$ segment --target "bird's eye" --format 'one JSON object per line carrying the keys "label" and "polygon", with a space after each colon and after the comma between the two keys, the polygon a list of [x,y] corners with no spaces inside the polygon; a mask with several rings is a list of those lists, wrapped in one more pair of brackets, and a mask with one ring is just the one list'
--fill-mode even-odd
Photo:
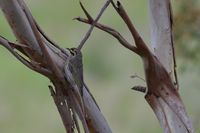
{"label": "bird's eye", "polygon": [[72,55],[75,56],[77,53],[76,48],[70,48],[69,50]]}

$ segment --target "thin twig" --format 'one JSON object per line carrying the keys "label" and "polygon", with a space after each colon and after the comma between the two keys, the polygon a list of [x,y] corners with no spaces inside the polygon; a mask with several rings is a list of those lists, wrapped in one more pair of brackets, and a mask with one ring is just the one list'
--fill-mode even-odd
{"label": "thin twig", "polygon": [[[83,46],[91,34],[92,31],[95,26],[95,22],[96,24],[97,22],[100,18],[103,13],[110,3],[110,0],[107,0],[103,7],[101,9],[95,20],[93,21],[89,29],[80,43],[77,49],[79,52]],[[90,16],[87,16],[87,12],[84,11],[86,11],[84,7],[80,1],[80,3],[81,7],[85,13],[88,18]]]}
{"label": "thin twig", "polygon": [[[179,84],[177,72],[177,65],[176,60],[175,49],[173,39],[172,26],[172,21],[171,21],[171,44],[172,48],[173,60],[173,64],[174,70],[173,68],[174,72],[174,76],[175,80],[174,78],[176,85],[176,89],[178,90],[179,88]],[[172,18],[171,14],[172,15],[170,12],[170,16],[171,20],[172,20]],[[171,10],[169,11],[171,12]]]}
{"label": "thin twig", "polygon": [[45,75],[50,75],[51,72],[48,70],[39,66],[34,63],[30,62],[23,57],[15,51],[11,45],[17,45],[19,44],[11,43],[10,45],[10,42],[4,38],[0,36],[0,44],[9,50],[19,61],[32,70],[33,70]]}
{"label": "thin twig", "polygon": [[179,88],[179,84],[177,72],[177,65],[176,60],[175,56],[176,58],[175,49],[174,43],[173,39],[174,41],[173,36],[173,24],[174,20],[173,22],[173,16],[171,2],[169,1],[166,2],[169,4],[165,4],[168,6],[168,12],[170,23],[169,21],[170,25],[171,39],[170,37],[171,41],[172,52],[173,58],[173,65],[174,69],[173,67],[174,73],[174,78],[176,86],[177,91]]}
{"label": "thin twig", "polygon": [[[90,21],[91,21],[92,24],[94,20],[85,8],[81,2],[80,3],[81,8],[88,19]],[[94,22],[94,24],[95,24],[95,23]]]}
{"label": "thin twig", "polygon": [[37,28],[37,29],[44,38],[45,40],[46,38],[46,42],[47,41],[51,44],[62,52],[66,55],[68,56],[68,54],[67,54],[65,49],[61,48],[60,46],[55,43],[57,42],[55,42],[46,35],[44,31],[43,31],[39,25],[35,20],[33,17],[33,19],[35,24]]}
{"label": "thin twig", "polygon": [[136,74],[129,76],[132,78],[136,78],[140,79],[145,82],[146,82],[145,79],[144,79]]}
{"label": "thin twig", "polygon": [[16,49],[22,53],[27,56],[27,54],[23,49],[23,48],[30,49],[30,47],[24,44],[18,43],[14,42],[16,43],[11,42],[2,36],[0,34],[1,41],[2,39],[7,41],[10,45],[12,47]]}
{"label": "thin twig", "polygon": [[117,5],[116,6],[112,0],[111,1],[111,2],[113,6],[118,13],[126,24],[133,37],[134,41],[135,39],[135,43],[137,47],[137,48],[142,49],[141,47],[142,47],[146,46],[143,40],[139,34],[131,21],[131,20],[125,10],[122,5],[119,1],[117,1]]}
{"label": "thin twig", "polygon": [[[99,29],[104,31],[108,33],[114,37],[125,47],[134,52],[138,54],[138,51],[136,47],[132,45],[127,41],[126,40],[119,32],[112,28],[105,25],[99,23],[95,23],[95,27],[99,28]],[[74,18],[79,21],[87,24],[91,24],[91,20],[86,19],[78,17],[79,18]]]}
{"label": "thin twig", "polygon": [[50,43],[54,46],[59,49],[62,49],[57,45],[56,44],[56,43],[48,37],[45,33],[41,28],[38,23],[37,23],[35,19],[33,19],[38,31],[39,31],[42,36]]}

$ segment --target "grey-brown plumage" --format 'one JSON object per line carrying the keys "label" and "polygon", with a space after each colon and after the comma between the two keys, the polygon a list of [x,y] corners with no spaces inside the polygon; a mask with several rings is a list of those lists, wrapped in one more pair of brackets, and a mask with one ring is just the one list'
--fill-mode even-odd
{"label": "grey-brown plumage", "polygon": [[[83,95],[83,87],[85,87],[87,91],[90,95],[99,109],[100,109],[93,96],[84,82],[83,75],[83,68],[82,55],[81,51],[77,50],[77,48],[69,48],[71,49],[67,49],[70,51],[71,55],[69,58],[69,59],[66,65],[67,65],[65,69],[66,69],[65,72],[66,73],[68,72],[68,69],[70,71],[72,75],[70,76],[73,78],[71,81],[71,78],[67,77],[66,78],[70,84],[73,86],[71,87],[75,86],[72,81],[73,80],[78,87],[79,91],[79,93],[80,93],[82,97]],[[70,75],[66,74],[67,75],[69,76]]]}
{"label": "grey-brown plumage", "polygon": [[83,68],[82,57],[82,53],[75,48],[73,48],[69,49],[69,50],[71,54],[69,61],[69,69],[72,74],[74,81],[78,87],[81,94],[82,96],[83,94],[83,83],[84,85],[83,80]]}

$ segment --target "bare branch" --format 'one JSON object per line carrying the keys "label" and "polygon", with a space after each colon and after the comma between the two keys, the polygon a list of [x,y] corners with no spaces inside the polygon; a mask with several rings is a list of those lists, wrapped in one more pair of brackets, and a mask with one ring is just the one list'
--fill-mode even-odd
{"label": "bare branch", "polygon": [[[38,23],[34,20],[35,26],[36,24],[37,29],[44,38],[51,44],[60,50],[63,50],[63,48],[59,47],[54,41],[49,38],[41,28]],[[33,19],[34,19],[34,18],[33,17]]]}
{"label": "bare branch", "polygon": [[135,28],[128,15],[122,5],[119,1],[117,1],[117,5],[115,5],[113,1],[111,2],[113,6],[118,13],[126,24],[133,37],[133,38],[135,41],[135,43],[138,49],[140,49],[147,46],[146,45],[145,43]]}
{"label": "bare branch", "polygon": [[[42,35],[35,23],[30,12],[26,6],[23,2],[23,0],[0,0],[0,4],[1,8],[9,23],[11,27],[14,32],[17,39],[21,43],[30,46],[30,49],[28,48],[17,46],[17,48],[22,48],[28,56],[27,56],[31,61],[29,62],[43,68],[44,67],[49,70],[52,74],[47,76],[52,82],[56,86],[60,86],[55,88],[55,95],[59,90],[63,94],[62,98],[66,100],[69,107],[74,109],[74,111],[78,114],[84,125],[87,129],[87,123],[85,120],[92,122],[89,126],[93,128],[95,132],[102,132],[111,133],[111,130],[106,121],[103,115],[93,100],[91,95],[85,87],[83,87],[84,94],[82,98],[84,101],[84,107],[87,111],[87,115],[83,114],[83,113],[79,106],[79,100],[76,94],[74,94],[73,90],[70,86],[70,84],[64,76],[64,72],[65,62],[68,56],[60,55],[66,52],[66,55],[70,55],[67,50],[60,54],[60,52],[58,53],[59,48],[55,47],[55,49],[49,40]],[[65,116],[66,111],[60,111],[61,117]],[[67,124],[64,121],[63,124]],[[11,44],[11,48],[12,46],[14,44]],[[68,97],[69,98],[65,98],[65,96]],[[69,102],[73,101],[74,103]]]}
{"label": "bare branch", "polygon": [[28,47],[28,46],[21,44],[17,44],[9,42],[9,41],[2,37],[0,37],[0,44],[10,51],[19,61],[32,70],[36,71],[42,74],[47,76],[51,74],[51,72],[45,68],[43,68],[39,66],[32,62],[30,62],[23,57],[15,51],[13,47],[10,45],[15,45],[25,47],[23,46],[27,47]]}
{"label": "bare branch", "polygon": [[170,30],[171,28],[170,32],[171,38],[170,37],[172,50],[173,60],[173,64],[174,74],[174,78],[176,86],[177,91],[179,88],[179,84],[177,72],[177,66],[176,59],[175,48],[173,38],[173,16],[171,2],[169,1],[165,1],[168,3],[166,4],[168,8],[168,16],[169,16],[168,18],[170,21],[169,20]]}
{"label": "bare branch", "polygon": [[[103,13],[106,9],[110,3],[110,0],[107,0],[103,7],[101,9],[99,13],[94,21],[92,21],[91,26],[80,43],[77,49],[79,52],[89,37],[95,25],[96,22],[97,24],[97,22],[100,18]],[[87,12],[84,7],[82,3],[80,2],[81,7],[88,18],[89,19],[91,19],[91,16]]]}
{"label": "bare branch", "polygon": [[91,21],[91,23],[94,21],[90,14],[89,14],[81,2],[80,3],[81,8],[89,21]]}
{"label": "bare branch", "polygon": [[145,79],[144,79],[136,74],[132,75],[131,74],[131,78],[136,78],[140,79],[145,82],[146,82]]}
{"label": "bare branch", "polygon": [[[138,54],[138,52],[137,48],[132,45],[128,42],[124,38],[119,32],[114,29],[99,23],[97,23],[96,22],[95,27],[99,28],[99,29],[104,31],[108,33],[114,37],[125,47],[134,52]],[[91,20],[89,20],[82,18],[78,17],[80,18],[74,18],[79,21],[87,24],[91,24]]]}
{"label": "bare branch", "polygon": [[[24,10],[24,11],[31,26],[34,34],[41,49],[43,53],[43,57],[44,56],[46,61],[51,64],[46,65],[45,63],[46,67],[51,67],[51,69],[59,79],[63,79],[64,78],[61,71],[58,68],[55,63],[52,59],[52,58],[47,49],[46,46],[43,41],[39,33],[35,24],[32,16],[29,11],[25,8]],[[24,8],[25,6],[25,5],[24,3]]]}
{"label": "bare branch", "polygon": [[[29,43],[25,45],[29,45],[30,48],[31,46],[32,52],[27,49],[24,50],[27,55],[37,60],[41,56],[41,52],[38,44],[35,37],[34,36],[32,32],[32,30],[27,19],[26,20],[26,15],[24,14],[23,7],[22,9],[18,0],[12,1],[13,0],[7,1],[1,0],[0,3],[1,8],[4,13],[4,14],[12,28],[13,31],[17,39],[20,43],[25,44],[24,40],[25,41],[28,41]],[[13,15],[13,13],[17,14],[18,15]],[[17,24],[17,28],[16,26]],[[22,20],[24,21],[21,21]],[[21,32],[22,31],[24,32]],[[38,56],[35,56],[36,55]]]}

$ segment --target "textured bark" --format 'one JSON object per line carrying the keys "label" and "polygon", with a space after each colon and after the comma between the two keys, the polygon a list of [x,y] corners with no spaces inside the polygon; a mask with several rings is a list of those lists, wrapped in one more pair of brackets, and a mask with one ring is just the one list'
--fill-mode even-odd
{"label": "textured bark", "polygon": [[[175,89],[178,89],[178,82],[176,72],[176,68],[175,53],[173,44],[172,31],[173,19],[171,8],[170,0],[149,0],[150,17],[151,37],[151,44],[153,51],[154,55],[156,56],[165,68],[170,76],[172,80],[174,76]],[[166,101],[162,101],[164,100],[159,98],[157,101],[159,103],[152,105],[152,106],[160,122],[160,123],[163,128],[165,133],[181,133],[194,132],[191,121],[187,118],[187,125],[184,125],[184,124],[180,119],[173,109],[170,108]],[[173,98],[174,102],[178,103],[181,102],[178,100]],[[188,131],[186,127],[190,127],[191,131]],[[183,114],[185,115],[186,118],[187,114]],[[182,101],[181,103],[183,107],[183,105]],[[155,97],[153,98],[151,99],[155,99]],[[160,110],[157,109],[160,108]]]}
{"label": "textured bark", "polygon": [[[152,38],[153,48],[155,53],[152,53],[143,40],[135,28],[125,10],[118,0],[117,5],[112,1],[112,5],[124,21],[133,37],[135,42],[135,46],[131,44],[121,36],[119,32],[105,25],[98,23],[95,24],[96,27],[110,34],[118,40],[122,45],[140,56],[143,61],[146,81],[147,87],[145,98],[155,113],[159,121],[162,128],[165,133],[180,133],[184,132],[193,133],[195,132],[191,121],[186,112],[184,105],[178,92],[177,85],[177,80],[175,68],[171,66],[175,65],[175,58],[173,50],[171,26],[171,20],[170,1],[166,0],[150,0],[150,6],[152,30],[151,34]],[[88,19],[81,18],[77,18],[77,20],[88,24],[92,24],[91,16],[86,15]],[[144,92],[145,87],[137,86],[131,88],[139,91]],[[173,80],[173,71],[176,83],[174,84]]]}
{"label": "textured bark", "polygon": [[[64,71],[66,60],[68,60],[71,55],[69,51],[61,48],[54,43],[47,39],[41,32],[38,26],[35,22],[30,12],[23,1],[24,0],[0,0],[0,6],[18,42],[16,43],[9,42],[9,41],[2,37],[0,39],[0,43],[5,47],[18,59],[28,67],[33,70],[42,74],[49,78],[54,85],[54,88],[50,86],[51,94],[53,97],[64,124],[67,132],[74,132],[75,126],[79,130],[77,123],[76,114],[82,122],[85,132],[89,132],[110,133],[111,131],[107,123],[98,106],[94,100],[92,96],[88,91],[87,87],[84,84],[83,88],[83,96],[79,96],[75,89],[65,77],[66,75]],[[29,59],[27,60],[21,56],[16,50],[17,49]],[[75,85],[76,87],[79,85]]]}
{"label": "textured bark", "polygon": [[[66,50],[61,48],[46,37],[34,20],[30,12],[22,0],[0,0],[0,5],[18,41],[18,43],[11,42],[0,36],[0,43],[10,51],[18,60],[31,69],[44,75],[50,79],[54,86],[55,87],[49,86],[50,91],[56,105],[61,116],[62,120],[67,132],[71,133],[75,132],[75,127],[79,133],[80,131],[77,115],[81,122],[86,133],[91,132],[110,133],[111,131],[99,108],[84,82],[82,82],[82,64],[76,64],[81,62],[81,54],[80,49],[89,36],[93,28],[96,27],[110,34],[114,37],[125,47],[140,56],[143,62],[147,87],[137,86],[132,88],[138,91],[146,92],[145,98],[153,110],[159,121],[162,128],[165,133],[193,133],[195,132],[191,121],[186,112],[184,105],[178,92],[178,82],[175,69],[176,64],[173,45],[172,32],[172,20],[170,2],[169,0],[149,0],[150,6],[151,32],[151,41],[153,52],[149,49],[135,28],[131,20],[119,0],[116,5],[112,0],[108,0],[102,9],[105,10],[105,9],[111,1],[113,7],[125,23],[129,30],[135,42],[135,45],[127,41],[119,32],[112,28],[97,22],[103,12],[101,10],[96,19],[93,19],[81,3],[81,7],[87,18],[87,19],[79,17],[77,20],[91,25],[87,35],[85,37],[77,49]],[[28,60],[19,55],[19,51],[28,58]],[[80,67],[78,75],[77,75],[75,70],[77,66]]]}

